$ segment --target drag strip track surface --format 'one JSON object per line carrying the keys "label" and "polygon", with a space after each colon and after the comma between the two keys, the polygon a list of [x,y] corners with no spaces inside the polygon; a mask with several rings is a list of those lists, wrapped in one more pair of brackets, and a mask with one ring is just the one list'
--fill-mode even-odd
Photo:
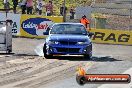
{"label": "drag strip track surface", "polygon": [[[84,61],[72,61],[64,60],[60,61],[57,59],[50,60],[46,60],[42,58],[36,58],[35,60],[30,62],[31,61],[20,63],[16,63],[11,61],[6,64],[7,67],[3,66],[0,67],[1,71],[0,76],[0,86],[2,86],[6,88],[13,87],[11,86],[22,87],[37,88],[38,85],[39,87],[42,83],[43,85],[53,81],[73,76],[76,71],[76,69],[79,65],[83,65],[84,63]],[[18,85],[17,83],[18,81]]]}
{"label": "drag strip track surface", "polygon": [[[93,52],[94,56],[93,56],[92,60],[87,60],[82,58],[82,57],[77,56],[71,57],[73,56],[67,57],[68,56],[59,57],[55,57],[52,59],[46,59],[43,57],[38,57],[34,51],[34,50],[36,46],[43,43],[45,41],[42,39],[36,39],[18,38],[14,38],[13,41],[13,53],[9,55],[5,54],[4,53],[0,54],[0,88],[46,88],[50,87],[54,88],[56,85],[57,82],[61,83],[62,81],[61,80],[69,79],[73,77],[74,78],[75,77],[76,69],[77,67],[82,66],[86,67],[87,71],[91,73],[97,73],[102,72],[99,70],[106,70],[107,68],[110,69],[108,72],[108,73],[112,72],[116,73],[117,71],[116,72],[117,69],[119,70],[118,73],[120,73],[127,69],[131,67],[131,63],[132,59],[131,60],[132,54],[131,56],[132,46],[111,45],[99,44],[93,44]],[[55,86],[54,87],[50,86],[50,83],[53,83],[56,82],[53,86]],[[118,67],[118,68],[115,68],[115,70],[112,70],[112,66]],[[67,88],[72,86],[67,86],[68,84],[63,85],[67,87],[64,88]],[[127,65],[121,66],[119,65],[127,63]],[[73,80],[72,78],[69,82],[69,84],[71,80]],[[122,69],[120,68],[119,67],[122,67]],[[59,87],[62,88],[62,86]],[[114,52],[113,50],[114,48]]]}

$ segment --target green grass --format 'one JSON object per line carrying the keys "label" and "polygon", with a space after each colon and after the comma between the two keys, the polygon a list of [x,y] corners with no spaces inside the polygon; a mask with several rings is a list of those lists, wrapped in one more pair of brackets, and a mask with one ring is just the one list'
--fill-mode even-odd
{"label": "green grass", "polygon": [[[3,4],[3,0],[0,0],[0,9],[3,9],[4,5]],[[9,0],[11,8],[12,8],[12,0]]]}

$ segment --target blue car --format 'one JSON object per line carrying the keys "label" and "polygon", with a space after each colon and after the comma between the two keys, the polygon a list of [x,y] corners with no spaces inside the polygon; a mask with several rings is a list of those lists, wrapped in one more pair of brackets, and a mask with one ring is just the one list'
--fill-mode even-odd
{"label": "blue car", "polygon": [[52,58],[54,54],[55,55],[84,55],[84,58],[90,59],[92,56],[92,43],[90,39],[90,38],[92,35],[92,33],[87,32],[86,29],[83,24],[79,23],[56,23],[51,26],[49,30],[48,29],[46,33],[45,31],[45,36],[46,34],[50,35],[46,38],[43,49],[44,57],[47,58]]}

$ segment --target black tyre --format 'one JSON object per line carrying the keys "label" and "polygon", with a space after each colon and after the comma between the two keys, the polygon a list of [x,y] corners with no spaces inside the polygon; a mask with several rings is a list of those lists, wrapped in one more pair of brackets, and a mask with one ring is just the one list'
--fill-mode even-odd
{"label": "black tyre", "polygon": [[90,57],[87,53],[85,56],[84,54],[84,59],[86,59],[90,60],[91,59],[91,55]]}
{"label": "black tyre", "polygon": [[54,56],[52,55],[47,55],[46,45],[45,43],[43,49],[44,56],[46,59],[50,59]]}
{"label": "black tyre", "polygon": [[7,52],[9,55],[12,51],[11,50],[7,50]]}

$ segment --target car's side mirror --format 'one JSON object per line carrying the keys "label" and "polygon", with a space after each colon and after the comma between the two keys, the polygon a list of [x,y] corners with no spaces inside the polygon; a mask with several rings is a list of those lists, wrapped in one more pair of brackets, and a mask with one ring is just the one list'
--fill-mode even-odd
{"label": "car's side mirror", "polygon": [[49,32],[45,31],[47,32],[42,33],[45,35],[49,35]]}
{"label": "car's side mirror", "polygon": [[90,38],[95,34],[93,32],[89,32],[88,35]]}
{"label": "car's side mirror", "polygon": [[49,35],[50,28],[48,27],[46,31],[47,32],[42,33],[45,35]]}

